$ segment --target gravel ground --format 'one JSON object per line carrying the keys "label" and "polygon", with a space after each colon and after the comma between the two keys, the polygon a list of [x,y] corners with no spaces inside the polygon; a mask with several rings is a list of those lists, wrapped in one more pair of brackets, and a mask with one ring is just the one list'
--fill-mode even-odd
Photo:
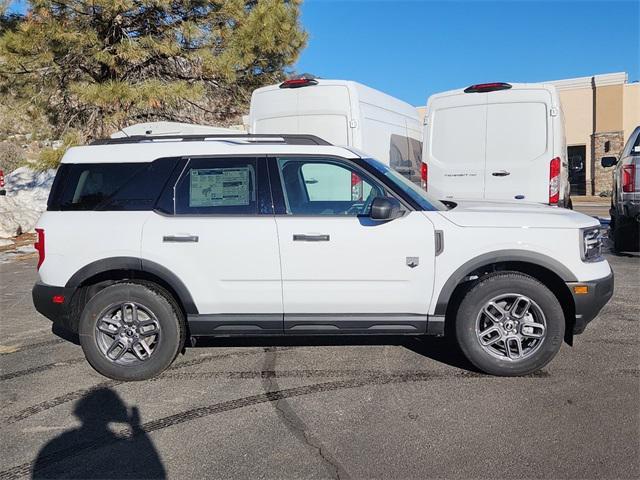
{"label": "gravel ground", "polygon": [[640,256],[608,256],[617,276],[615,296],[572,348],[564,345],[555,360],[538,374],[522,378],[495,378],[476,373],[444,339],[389,339],[387,343],[373,339],[316,339],[311,342],[288,340],[275,345],[258,341],[216,340],[186,351],[168,371],[153,381],[123,384],[99,376],[85,362],[80,347],[54,336],[49,322],[34,311],[29,293],[36,276],[34,254],[25,254],[0,265],[0,397],[0,480],[32,475],[37,478],[483,478],[638,478],[640,474],[640,370],[639,362]]}

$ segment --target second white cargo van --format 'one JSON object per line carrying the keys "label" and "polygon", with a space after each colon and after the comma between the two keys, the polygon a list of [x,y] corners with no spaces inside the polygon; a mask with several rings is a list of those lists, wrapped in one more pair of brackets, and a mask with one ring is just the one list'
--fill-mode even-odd
{"label": "second white cargo van", "polygon": [[555,86],[547,84],[524,84],[488,83],[432,95],[428,100],[424,123],[424,135],[422,180],[423,186],[440,199],[475,199],[527,201],[570,207],[567,154],[562,110]]}
{"label": "second white cargo van", "polygon": [[254,134],[313,134],[335,145],[354,147],[379,160],[418,183],[420,179],[422,140],[422,126],[416,107],[379,91],[353,81],[306,78],[296,78],[282,83],[257,89],[252,94],[249,119],[249,131]]}

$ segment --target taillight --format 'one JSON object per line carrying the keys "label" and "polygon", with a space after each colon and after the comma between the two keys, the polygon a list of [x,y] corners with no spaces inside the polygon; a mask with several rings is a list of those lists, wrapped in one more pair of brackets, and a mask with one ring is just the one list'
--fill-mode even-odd
{"label": "taillight", "polygon": [[5,184],[5,182],[3,170],[0,170],[0,188],[4,188]]}
{"label": "taillight", "polygon": [[286,88],[297,88],[319,84],[317,80],[310,78],[298,78],[296,79],[291,79],[286,81],[279,85],[279,88],[283,89]]}
{"label": "taillight", "polygon": [[549,204],[553,205],[557,205],[559,203],[560,193],[560,174],[561,162],[560,158],[556,157],[550,161],[549,186]]}
{"label": "taillight", "polygon": [[37,241],[35,242],[34,246],[37,251],[39,256],[37,265],[37,269],[39,269],[45,259],[45,234],[44,229],[36,228],[37,237]]}
{"label": "taillight", "polygon": [[627,165],[622,165],[622,190],[627,193],[635,191],[635,164],[631,164]]}
{"label": "taillight", "polygon": [[358,201],[363,199],[363,183],[361,178],[355,172],[351,172],[351,197],[352,201]]}
{"label": "taillight", "polygon": [[421,165],[421,185],[424,190],[428,190],[428,166],[424,161]]}

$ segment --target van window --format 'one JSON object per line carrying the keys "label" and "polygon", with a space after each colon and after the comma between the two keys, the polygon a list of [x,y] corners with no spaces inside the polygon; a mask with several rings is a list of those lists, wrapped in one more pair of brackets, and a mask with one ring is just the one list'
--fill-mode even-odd
{"label": "van window", "polygon": [[48,201],[48,210],[148,210],[152,209],[167,179],[176,165],[175,159],[160,159],[150,163],[100,163],[60,164]]}
{"label": "van window", "polygon": [[547,111],[545,103],[504,103],[506,104],[488,104],[487,123],[487,148],[486,153],[487,163],[527,162],[536,159],[545,153],[547,146]]}
{"label": "van window", "polygon": [[486,109],[486,105],[472,105],[435,110],[431,137],[431,149],[434,159],[447,164],[480,164],[484,165]]}
{"label": "van window", "polygon": [[258,210],[257,191],[257,166],[256,159],[234,158],[223,158],[219,159],[194,159],[189,162],[185,171],[177,183],[175,189],[175,214],[257,214]]}

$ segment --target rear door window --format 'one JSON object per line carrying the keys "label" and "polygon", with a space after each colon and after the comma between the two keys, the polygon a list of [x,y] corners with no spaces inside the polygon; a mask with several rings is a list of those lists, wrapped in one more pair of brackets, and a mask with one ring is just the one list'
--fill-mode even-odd
{"label": "rear door window", "polygon": [[270,213],[271,207],[270,196],[268,189],[268,180],[263,173],[257,158],[202,158],[190,160],[184,172],[175,186],[175,214],[215,215],[255,215],[259,213]]}

